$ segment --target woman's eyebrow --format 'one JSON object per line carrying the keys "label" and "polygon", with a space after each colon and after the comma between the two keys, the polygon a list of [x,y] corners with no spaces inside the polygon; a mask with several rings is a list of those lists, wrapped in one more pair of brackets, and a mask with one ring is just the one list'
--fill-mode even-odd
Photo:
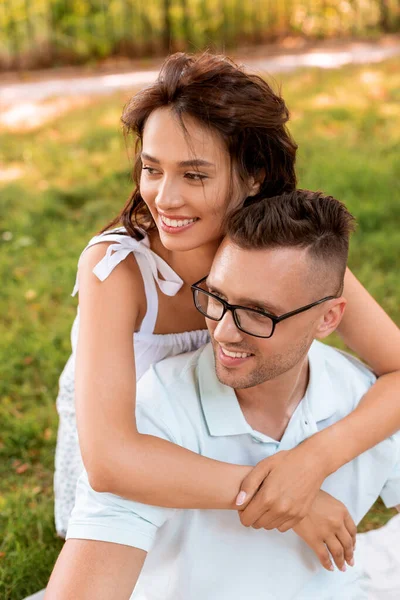
{"label": "woman's eyebrow", "polygon": [[212,167],[216,166],[212,163],[203,159],[190,159],[192,160],[182,161],[178,163],[178,166],[183,167],[190,167],[190,166],[194,167],[198,167],[205,166]]}
{"label": "woman's eyebrow", "polygon": [[[212,163],[203,159],[189,159],[191,160],[181,161],[178,164],[179,167],[214,167],[216,166]],[[152,162],[156,164],[160,164],[160,160],[152,156],[145,152],[142,152],[141,155],[142,160],[146,160]]]}
{"label": "woman's eyebrow", "polygon": [[142,161],[144,159],[157,164],[160,164],[160,162],[157,158],[153,157],[150,155],[144,152],[141,153],[141,157]]}

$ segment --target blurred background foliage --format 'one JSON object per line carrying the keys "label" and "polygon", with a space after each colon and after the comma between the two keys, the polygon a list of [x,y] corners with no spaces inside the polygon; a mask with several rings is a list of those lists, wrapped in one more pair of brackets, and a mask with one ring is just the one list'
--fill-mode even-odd
{"label": "blurred background foliage", "polygon": [[177,50],[196,50],[210,46],[217,50],[224,50],[243,43],[257,44],[272,41],[288,35],[298,35],[310,38],[325,38],[343,36],[373,36],[383,33],[398,31],[400,26],[400,0],[104,0],[0,0],[0,68],[6,69],[50,66],[64,64],[76,64],[112,56],[149,56]]}

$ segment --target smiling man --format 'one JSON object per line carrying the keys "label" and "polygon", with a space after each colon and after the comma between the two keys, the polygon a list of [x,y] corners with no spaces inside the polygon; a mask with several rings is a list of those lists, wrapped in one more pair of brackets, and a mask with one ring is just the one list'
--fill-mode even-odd
{"label": "smiling man", "polygon": [[[142,433],[157,435],[207,457],[250,466],[282,450],[288,450],[353,410],[376,377],[357,360],[317,341],[329,335],[340,322],[347,301],[341,296],[353,219],[341,203],[317,193],[298,191],[249,205],[230,219],[227,233],[208,276],[193,286],[194,303],[207,319],[212,343],[194,353],[168,359],[154,366],[138,383],[137,424]],[[62,561],[57,565],[45,598],[127,598],[135,586],[132,598],[151,600],[244,600],[360,600],[366,597],[359,586],[356,566],[345,573],[325,571],[312,551],[293,529],[285,533],[243,527],[233,510],[176,510],[144,505],[91,489],[85,473],[78,482],[77,501],[70,523],[64,553],[75,567],[64,570]],[[389,507],[400,503],[399,440],[394,435],[326,478],[322,489],[344,503],[355,522],[359,522],[380,495]],[[95,556],[84,543],[97,544],[103,562],[82,567],[84,556]],[[90,596],[90,587],[96,577],[96,596]],[[109,544],[109,561],[100,544]],[[122,584],[114,589],[118,569]],[[99,572],[105,585],[99,587]],[[116,545],[121,549],[116,558]]]}

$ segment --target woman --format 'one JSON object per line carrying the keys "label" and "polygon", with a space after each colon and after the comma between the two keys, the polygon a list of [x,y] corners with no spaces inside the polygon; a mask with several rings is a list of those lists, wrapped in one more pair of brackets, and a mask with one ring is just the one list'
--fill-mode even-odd
{"label": "woman", "polygon": [[[121,222],[126,229],[96,237],[82,256],[79,267],[80,312],[73,330],[73,353],[62,376],[59,400],[60,424],[55,477],[57,530],[64,532],[73,500],[74,485],[81,466],[74,420],[73,395],[75,391],[76,413],[83,461],[93,488],[147,503],[182,508],[227,508],[240,488],[241,522],[286,531],[305,515],[327,475],[400,428],[400,409],[396,396],[400,365],[400,335],[394,324],[349,271],[346,276],[345,290],[348,306],[339,331],[347,344],[381,376],[355,411],[344,420],[307,440],[298,448],[263,461],[244,479],[243,467],[208,460],[155,437],[139,435],[134,423],[135,371],[138,378],[151,363],[172,354],[192,350],[207,341],[204,323],[192,304],[189,285],[207,273],[222,236],[225,216],[250,196],[272,196],[296,187],[294,167],[296,147],[285,127],[289,115],[283,100],[260,78],[246,74],[226,59],[207,54],[194,58],[179,53],[166,60],[156,83],[137,94],[126,108],[122,119],[128,132],[137,134],[139,151],[133,172],[137,186],[121,214],[104,231]],[[269,487],[263,486],[251,500],[266,477]],[[64,485],[68,477],[69,497]]]}

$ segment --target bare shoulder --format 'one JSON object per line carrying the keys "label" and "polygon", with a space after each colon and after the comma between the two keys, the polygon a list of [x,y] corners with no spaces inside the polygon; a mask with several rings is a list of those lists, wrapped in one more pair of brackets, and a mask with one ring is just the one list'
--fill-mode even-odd
{"label": "bare shoulder", "polygon": [[86,310],[107,313],[107,306],[116,318],[121,314],[125,315],[125,321],[131,320],[134,327],[146,313],[146,300],[143,279],[139,268],[133,253],[128,254],[111,272],[102,282],[92,271],[106,254],[108,248],[116,242],[105,242],[95,244],[85,250],[80,260],[78,273],[79,289],[79,303],[81,311],[86,312]]}

